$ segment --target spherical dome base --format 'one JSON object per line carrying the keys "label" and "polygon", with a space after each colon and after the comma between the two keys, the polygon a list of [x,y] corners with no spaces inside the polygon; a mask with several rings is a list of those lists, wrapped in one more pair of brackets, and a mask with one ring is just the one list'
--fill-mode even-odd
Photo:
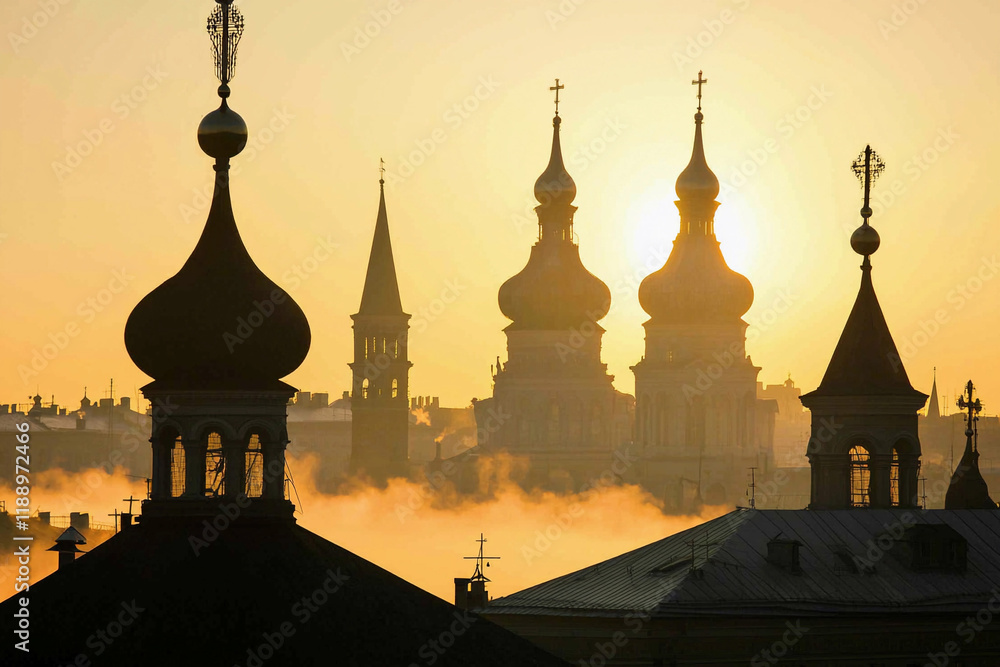
{"label": "spherical dome base", "polygon": [[852,234],[850,242],[852,247],[857,254],[866,256],[875,253],[880,245],[880,237],[876,230],[868,224],[863,224]]}
{"label": "spherical dome base", "polygon": [[206,115],[201,122],[198,129],[198,142],[203,151],[210,156],[219,159],[228,159],[240,153],[246,145],[248,138],[248,131],[246,123],[239,114],[229,108],[224,100],[220,108]]}

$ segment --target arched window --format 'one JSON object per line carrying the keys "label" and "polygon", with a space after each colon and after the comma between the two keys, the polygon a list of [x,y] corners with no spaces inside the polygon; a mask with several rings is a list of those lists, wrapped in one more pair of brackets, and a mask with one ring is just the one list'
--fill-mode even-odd
{"label": "arched window", "polygon": [[399,355],[399,347],[400,347],[398,338],[394,340],[393,347],[393,357],[398,359]]}
{"label": "arched window", "polygon": [[365,378],[362,383],[361,388],[361,398],[368,398],[369,386],[369,382],[368,378]]}
{"label": "arched window", "polygon": [[206,454],[205,495],[210,497],[221,496],[225,493],[225,458],[222,446],[222,440],[220,434],[213,432],[208,435],[207,440]]}
{"label": "arched window", "polygon": [[178,435],[170,451],[170,461],[171,497],[179,497],[184,494],[186,487],[186,475],[185,452],[182,443],[182,439]]}
{"label": "arched window", "polygon": [[369,339],[365,336],[364,343],[364,359],[368,360],[369,356]]}
{"label": "arched window", "polygon": [[890,467],[890,502],[891,506],[898,507],[900,504],[900,492],[899,483],[900,479],[899,454],[895,446],[892,450],[892,457]]}
{"label": "arched window", "polygon": [[250,437],[245,454],[245,494],[249,497],[260,497],[262,494],[263,466],[263,459],[260,440],[258,434],[254,433]]}
{"label": "arched window", "polygon": [[855,446],[850,449],[849,455],[850,459],[850,502],[853,507],[868,507],[870,503],[869,493],[870,477],[870,456],[868,450],[861,446]]}
{"label": "arched window", "polygon": [[393,378],[391,385],[391,398],[397,398],[398,394],[398,380]]}

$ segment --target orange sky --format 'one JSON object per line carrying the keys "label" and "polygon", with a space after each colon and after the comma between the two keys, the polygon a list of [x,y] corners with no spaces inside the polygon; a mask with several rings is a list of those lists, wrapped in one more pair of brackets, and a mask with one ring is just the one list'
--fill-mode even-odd
{"label": "orange sky", "polygon": [[[239,2],[247,21],[230,103],[249,123],[252,145],[234,160],[233,205],[245,242],[260,267],[294,296],[311,320],[314,341],[306,362],[288,381],[303,389],[338,394],[349,386],[350,316],[358,306],[376,210],[379,155],[390,169],[389,214],[404,307],[414,315],[412,393],[439,395],[447,406],[490,394],[489,365],[505,346],[496,294],[500,284],[523,267],[534,236],[531,189],[549,151],[552,78],[562,79],[563,152],[578,189],[576,226],[584,264],[613,289],[603,353],[620,390],[632,391],[631,365],[642,355],[644,318],[635,296],[639,279],[662,264],[676,230],[672,183],[690,156],[695,93],[689,81],[705,69],[706,155],[723,184],[717,231],[729,262],[753,282],[757,299],[747,318],[757,332],[747,347],[765,382],[780,382],[788,371],[806,391],[818,385],[857,290],[859,258],[847,246],[862,200],[848,164],[869,141],[889,164],[877,187],[874,223],[884,243],[873,259],[881,304],[916,387],[928,392],[932,366],[938,366],[941,391],[953,392],[971,375],[991,412],[1000,388],[1000,359],[988,353],[1000,317],[994,160],[1000,143],[994,111],[1000,104],[996,40],[1000,16],[990,2],[724,0],[713,2],[560,0],[489,3],[400,1],[337,2]],[[0,5],[0,95],[4,101],[0,137],[0,264],[3,268],[0,402],[23,401],[35,390],[75,406],[86,383],[96,398],[112,378],[129,394],[147,381],[125,354],[121,331],[135,302],[180,268],[201,233],[213,171],[194,139],[198,121],[218,104],[204,21],[214,2],[11,0]],[[66,345],[35,375],[22,378],[17,370],[53,339]]]}

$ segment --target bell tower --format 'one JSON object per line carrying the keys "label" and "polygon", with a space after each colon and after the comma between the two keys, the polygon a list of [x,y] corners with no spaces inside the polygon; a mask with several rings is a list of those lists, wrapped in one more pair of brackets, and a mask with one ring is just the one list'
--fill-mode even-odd
{"label": "bell tower", "polygon": [[352,440],[351,469],[353,473],[363,474],[382,484],[390,477],[406,476],[408,471],[408,373],[412,363],[408,360],[407,339],[410,315],[402,309],[389,232],[384,191],[384,178],[379,178],[380,199],[370,257],[359,312],[351,316],[354,322],[354,360],[350,365],[353,377],[351,402],[352,412]]}
{"label": "bell tower", "polygon": [[221,106],[203,118],[197,132],[201,149],[215,160],[216,175],[213,198],[206,225],[197,245],[181,270],[142,299],[130,314],[124,332],[126,348],[135,365],[155,379],[141,389],[152,405],[152,479],[150,497],[142,506],[142,523],[173,517],[216,515],[222,503],[238,503],[244,516],[261,516],[291,520],[294,507],[285,497],[286,403],[296,390],[280,380],[302,364],[312,340],[307,319],[295,301],[260,270],[250,256],[236,226],[230,194],[230,159],[241,152],[249,138],[246,123],[228,104],[238,44],[244,28],[243,17],[230,0],[219,0],[207,23],[214,51]]}
{"label": "bell tower", "polygon": [[869,203],[871,185],[886,166],[869,145],[851,166],[864,186],[863,223],[851,236],[851,247],[863,257],[861,283],[858,295],[820,386],[799,399],[811,412],[812,430],[807,452],[811,470],[811,509],[918,507],[918,478],[921,450],[918,434],[917,411],[924,406],[928,396],[912,388],[873,289],[871,256],[880,246],[880,236],[869,223],[872,213]]}

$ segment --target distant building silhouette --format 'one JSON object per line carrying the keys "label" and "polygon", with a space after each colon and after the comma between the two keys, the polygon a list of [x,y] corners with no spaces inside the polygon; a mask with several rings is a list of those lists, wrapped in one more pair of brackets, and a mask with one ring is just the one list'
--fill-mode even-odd
{"label": "distant building silhouette", "polygon": [[645,355],[633,368],[636,384],[635,438],[642,461],[640,474],[644,484],[674,508],[687,504],[681,494],[685,482],[694,485],[695,497],[717,504],[743,497],[745,469],[755,466],[766,472],[772,464],[774,404],[757,398],[757,376],[759,371],[745,351],[747,323],[741,318],[753,304],[753,289],[748,279],[728,267],[715,234],[714,219],[721,184],[706,162],[702,133],[701,85],[707,82],[699,75],[699,89],[692,156],[675,183],[681,225],[665,265],[645,278],[639,287],[639,302],[651,318],[645,322]]}
{"label": "distant building silhouette", "polygon": [[379,179],[380,199],[370,257],[359,311],[354,316],[354,361],[350,365],[353,376],[351,400],[352,431],[351,472],[365,474],[380,483],[391,477],[405,477],[408,471],[408,426],[409,422],[408,373],[412,364],[408,359],[408,322],[411,316],[402,309],[389,232],[384,191],[384,179]]}
{"label": "distant building silhouette", "polygon": [[1000,581],[1000,517],[976,468],[973,415],[981,407],[968,384],[969,438],[963,464],[969,465],[949,491],[948,509],[921,511],[916,505],[916,474],[920,453],[915,414],[927,397],[910,387],[872,289],[870,256],[877,247],[877,236],[869,225],[866,187],[865,223],[852,239],[852,247],[865,257],[859,296],[820,388],[801,398],[812,409],[813,431],[808,453],[812,469],[812,502],[806,510],[740,508],[701,525],[490,602],[478,611],[574,664],[632,665],[844,664],[895,667],[956,664],[995,665],[1000,657],[1000,632],[973,632],[972,622],[983,629],[992,617]]}
{"label": "distant building silhouette", "polygon": [[572,488],[610,466],[614,451],[630,438],[630,397],[616,391],[601,357],[602,328],[598,323],[610,310],[611,294],[606,284],[587,270],[581,261],[574,228],[576,185],[564,166],[560,142],[561,121],[557,104],[549,164],[536,181],[533,192],[537,201],[538,237],[524,269],[501,285],[498,298],[501,311],[512,323],[505,328],[508,360],[495,368],[493,398],[478,401],[475,407],[481,446],[492,452],[504,450],[528,457],[531,467],[528,484]]}

